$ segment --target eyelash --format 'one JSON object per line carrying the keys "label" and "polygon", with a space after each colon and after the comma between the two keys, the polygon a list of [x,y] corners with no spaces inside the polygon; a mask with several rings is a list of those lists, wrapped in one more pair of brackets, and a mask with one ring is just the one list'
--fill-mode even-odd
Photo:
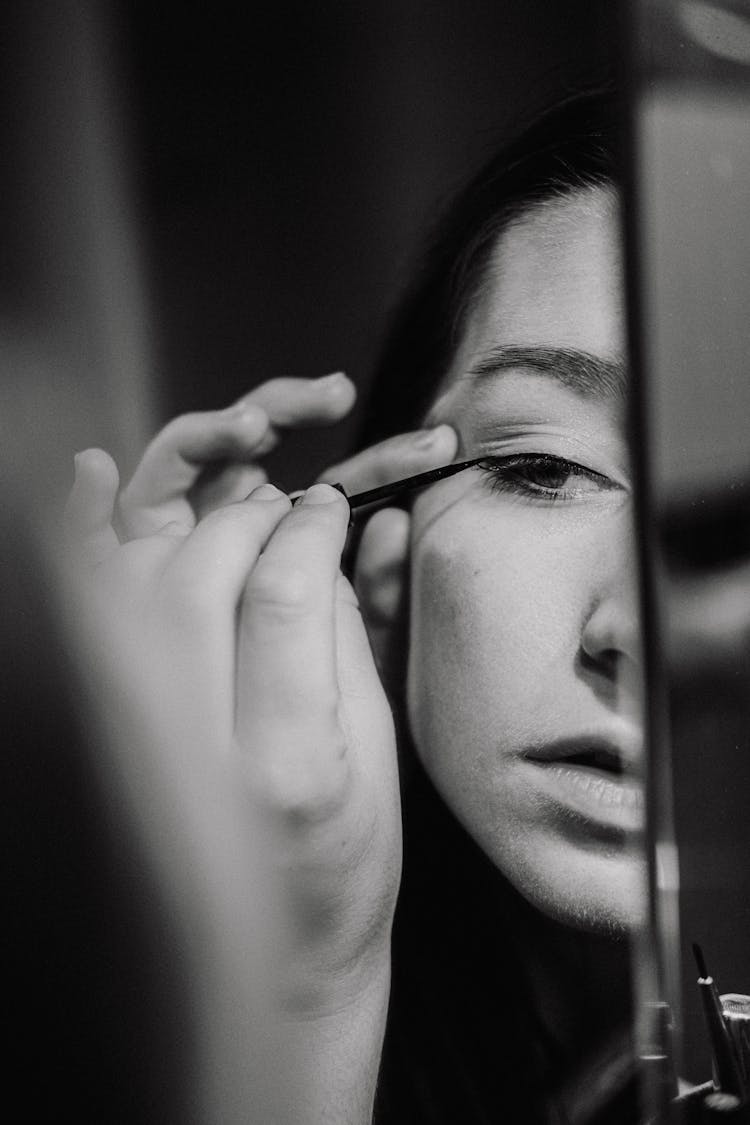
{"label": "eyelash", "polygon": [[485,458],[477,466],[484,474],[492,490],[496,492],[511,493],[544,502],[554,502],[580,499],[582,490],[550,487],[524,479],[521,473],[536,470],[540,472],[552,470],[558,474],[585,478],[604,490],[611,490],[618,487],[610,478],[569,460],[547,454],[528,453]]}

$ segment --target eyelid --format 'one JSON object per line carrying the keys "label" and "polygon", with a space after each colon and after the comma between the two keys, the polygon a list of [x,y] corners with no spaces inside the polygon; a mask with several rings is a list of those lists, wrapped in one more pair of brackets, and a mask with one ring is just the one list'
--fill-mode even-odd
{"label": "eyelid", "polygon": [[574,477],[583,478],[595,486],[591,491],[607,492],[628,490],[611,477],[566,458],[547,453],[523,453],[501,456],[489,456],[478,462],[476,466],[488,478],[490,486],[504,492],[518,492],[535,501],[572,501],[582,499],[590,490],[580,487],[535,485],[533,481],[525,481],[519,474],[514,480],[513,469],[556,467]]}
{"label": "eyelid", "polygon": [[602,482],[604,487],[618,488],[622,486],[607,474],[557,454],[524,451],[513,454],[499,455],[489,455],[478,462],[478,467],[491,470],[501,468],[511,469],[516,467],[550,465],[568,468],[583,476]]}
{"label": "eyelid", "polygon": [[619,449],[614,453],[608,454],[574,438],[548,430],[533,432],[526,431],[467,444],[467,456],[480,457],[484,460],[497,462],[525,457],[563,462],[608,479],[621,489],[631,492],[631,483],[627,466],[627,455]]}

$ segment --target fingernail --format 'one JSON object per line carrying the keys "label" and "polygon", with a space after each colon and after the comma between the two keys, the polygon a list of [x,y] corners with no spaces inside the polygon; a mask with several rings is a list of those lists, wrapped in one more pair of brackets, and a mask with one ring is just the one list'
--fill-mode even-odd
{"label": "fingernail", "polygon": [[426,450],[430,449],[438,444],[445,436],[445,432],[450,430],[450,427],[445,424],[441,424],[437,426],[422,432],[414,439],[414,446],[419,449]]}
{"label": "fingernail", "polygon": [[278,499],[282,494],[281,490],[269,483],[264,483],[253,490],[250,494],[249,499],[266,501]]}
{"label": "fingernail", "polygon": [[319,389],[330,390],[342,385],[347,381],[344,371],[337,371],[332,373],[322,376],[315,380]]}
{"label": "fingernail", "polygon": [[82,450],[75,453],[73,457],[74,469],[74,478],[77,478],[86,461],[86,455],[89,450]]}
{"label": "fingernail", "polygon": [[316,484],[307,489],[300,501],[301,504],[305,505],[309,504],[316,505],[328,504],[336,501],[339,494],[332,486],[325,484]]}

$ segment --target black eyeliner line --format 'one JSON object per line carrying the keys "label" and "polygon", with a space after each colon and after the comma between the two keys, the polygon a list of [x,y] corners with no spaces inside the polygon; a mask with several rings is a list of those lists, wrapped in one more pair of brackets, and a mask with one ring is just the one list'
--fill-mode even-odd
{"label": "black eyeliner line", "polygon": [[[462,462],[450,464],[359,493],[347,498],[351,510],[362,506],[398,496],[405,492],[418,488],[451,476],[489,459],[485,456]],[[346,493],[341,486],[337,486],[342,492]]]}

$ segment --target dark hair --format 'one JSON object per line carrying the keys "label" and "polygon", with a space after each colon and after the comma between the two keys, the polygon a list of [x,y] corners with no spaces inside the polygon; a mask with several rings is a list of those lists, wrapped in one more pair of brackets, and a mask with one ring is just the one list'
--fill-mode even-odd
{"label": "dark hair", "polygon": [[[378,1124],[477,1125],[503,1120],[531,1123],[566,1120],[615,1122],[635,1119],[632,1083],[606,1089],[598,1106],[581,1109],[580,1092],[598,1088],[592,1074],[611,1066],[612,1054],[629,1056],[629,989],[624,985],[603,1022],[586,973],[593,940],[598,957],[607,957],[613,980],[628,981],[628,946],[579,935],[541,916],[515,891],[451,814],[406,746],[413,764],[404,793],[404,874],[394,930],[393,985],[376,1114]],[[609,89],[582,92],[560,103],[511,141],[476,177],[445,216],[396,317],[376,372],[363,437],[367,444],[418,425],[449,368],[497,237],[514,219],[535,206],[578,190],[618,182],[618,99]],[[546,940],[559,942],[562,971],[580,983],[581,1052],[591,1052],[584,1064],[554,1040],[534,1002],[525,960],[526,942],[541,929]],[[593,1059],[597,1043],[607,1043],[608,1059]],[[401,721],[401,734],[408,743],[407,727]]]}
{"label": "dark hair", "polygon": [[362,437],[365,445],[418,425],[449,367],[465,326],[466,316],[481,285],[487,262],[499,235],[515,219],[533,207],[576,190],[616,183],[619,178],[619,97],[610,86],[577,93],[556,104],[501,149],[451,205],[439,224],[394,318],[374,376]]}

